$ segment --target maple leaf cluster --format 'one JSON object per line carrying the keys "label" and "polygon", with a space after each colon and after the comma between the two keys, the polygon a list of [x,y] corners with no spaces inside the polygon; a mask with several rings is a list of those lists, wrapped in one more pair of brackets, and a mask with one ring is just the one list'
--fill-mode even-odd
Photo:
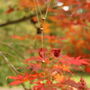
{"label": "maple leaf cluster", "polygon": [[[40,48],[39,50],[35,50],[35,52],[38,51],[38,56],[32,56],[24,61],[25,66],[26,65],[25,69],[26,71],[15,76],[10,76],[9,78],[15,80],[9,84],[12,85],[16,85],[24,83],[28,81],[29,81],[30,84],[35,85],[31,88],[34,90],[56,90],[60,89],[65,90],[75,90],[73,89],[82,90],[89,90],[85,82],[81,77],[81,81],[77,82],[71,79],[72,74],[74,73],[73,70],[79,70],[82,66],[82,70],[84,65],[85,69],[85,71],[90,73],[90,61],[89,59],[85,59],[86,57],[90,58],[90,55],[83,52],[84,48],[86,50],[90,50],[90,32],[89,30],[90,28],[88,24],[90,21],[90,0],[50,0],[50,7],[48,9],[49,14],[47,19],[48,20],[44,22],[43,26],[45,35],[44,34],[43,39],[50,45],[50,49],[44,48]],[[19,0],[19,4],[20,8],[25,9],[31,10],[31,11],[35,12],[36,9],[40,8],[43,15],[43,13],[45,14],[47,3],[49,0],[36,0],[39,1],[35,3],[34,0]],[[28,39],[30,40],[37,39],[38,43],[41,42],[42,36],[39,35],[31,36],[30,35],[20,36],[15,35],[11,37],[20,40],[24,40]],[[63,38],[53,35],[57,32],[57,28],[58,29],[63,32],[64,32],[64,37],[61,37]],[[35,15],[34,17],[31,18],[31,22],[32,20],[35,26],[38,22],[38,21]],[[7,14],[12,12],[15,10],[14,9],[10,7],[6,12]],[[37,28],[37,34],[42,34],[42,32],[40,30],[40,28]],[[67,51],[67,55],[63,55],[62,53],[62,49]],[[55,44],[63,48],[53,48]],[[54,30],[49,27],[52,27],[54,25],[55,26]],[[75,53],[70,52],[70,49],[75,52]],[[33,51],[29,51],[30,55]],[[79,56],[83,56],[83,58],[81,57]],[[86,67],[88,67],[89,65],[89,68]],[[41,8],[42,6],[42,10]],[[68,46],[67,44],[68,42]]]}
{"label": "maple leaf cluster", "polygon": [[[61,53],[61,49],[54,48],[54,49],[49,50],[45,48],[40,48],[38,51],[38,56],[32,56],[24,61],[25,66],[26,64],[25,70],[26,71],[22,73],[15,76],[9,76],[9,79],[13,79],[14,81],[9,84],[12,85],[18,85],[24,83],[28,81],[30,84],[34,84],[33,89],[34,90],[53,90],[64,89],[66,90],[66,88],[74,90],[74,88],[78,89],[79,90],[83,90],[83,89],[87,90],[89,89],[87,87],[84,80],[82,79],[81,78],[80,82],[75,82],[75,81],[71,79],[71,77],[73,73],[72,69],[76,69],[76,68],[72,66],[74,66],[78,67],[82,65],[89,65],[88,60],[82,59],[79,57],[76,58],[67,56],[66,55],[62,55]],[[80,88],[84,88],[82,89]],[[82,85],[83,84],[85,85]]]}

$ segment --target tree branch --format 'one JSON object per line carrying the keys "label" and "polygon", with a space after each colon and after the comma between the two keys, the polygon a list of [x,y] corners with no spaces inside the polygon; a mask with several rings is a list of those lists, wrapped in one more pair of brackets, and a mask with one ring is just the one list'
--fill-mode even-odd
{"label": "tree branch", "polygon": [[34,16],[36,15],[30,15],[26,17],[25,17],[15,20],[6,22],[2,24],[0,24],[0,27],[2,27],[10,25],[15,24],[29,20]]}

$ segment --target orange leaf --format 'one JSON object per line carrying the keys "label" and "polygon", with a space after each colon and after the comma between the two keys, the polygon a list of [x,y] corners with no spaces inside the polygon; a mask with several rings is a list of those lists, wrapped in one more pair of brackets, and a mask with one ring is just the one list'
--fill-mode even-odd
{"label": "orange leaf", "polygon": [[62,74],[58,74],[58,73],[54,75],[54,79],[59,82],[62,81],[63,81],[64,77]]}

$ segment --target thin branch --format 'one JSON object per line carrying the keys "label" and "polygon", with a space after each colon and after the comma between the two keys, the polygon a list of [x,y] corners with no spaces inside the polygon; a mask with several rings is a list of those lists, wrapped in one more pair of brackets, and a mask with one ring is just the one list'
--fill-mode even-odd
{"label": "thin branch", "polygon": [[13,64],[11,64],[6,56],[0,51],[0,56],[1,56],[5,59],[3,59],[7,65],[8,65],[10,69],[14,71],[15,73],[19,73],[16,69]]}
{"label": "thin branch", "polygon": [[22,54],[18,52],[18,50],[13,47],[11,46],[13,45],[10,45],[4,42],[0,41],[0,44],[3,45],[4,45],[13,50],[14,53],[15,51],[15,54],[19,55],[22,59],[26,59],[25,58]]}
{"label": "thin branch", "polygon": [[25,17],[15,20],[6,22],[2,24],[0,24],[0,27],[2,27],[10,25],[15,24],[29,20],[34,16],[36,15],[30,15],[26,17]]}
{"label": "thin branch", "polygon": [[[19,74],[19,73],[15,67],[11,62],[10,63],[8,59],[0,50],[0,57],[1,55],[4,59],[3,58],[4,61],[9,67],[14,73],[15,71],[15,74]],[[25,86],[24,84],[21,84],[24,89],[24,90],[28,90]]]}

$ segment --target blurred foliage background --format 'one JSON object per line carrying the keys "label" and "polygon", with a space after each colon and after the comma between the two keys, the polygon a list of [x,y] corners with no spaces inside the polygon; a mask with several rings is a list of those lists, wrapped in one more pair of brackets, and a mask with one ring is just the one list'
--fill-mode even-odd
{"label": "blurred foliage background", "polygon": [[[52,47],[58,47],[62,48],[63,51],[62,52],[63,54],[67,54],[71,56],[78,56],[80,55],[89,58],[90,56],[90,41],[89,43],[90,37],[90,31],[88,31],[90,28],[90,22],[87,21],[86,26],[79,24],[75,24],[75,25],[68,23],[68,20],[62,20],[62,18],[61,16],[56,19],[56,16],[59,14],[56,12],[59,12],[56,6],[56,1],[52,0],[51,6],[52,5],[54,5],[54,9],[57,11],[50,12],[52,11],[51,9],[49,14],[48,12],[48,18],[45,24],[45,29],[46,29],[44,33],[48,36],[52,36],[48,43],[46,39],[45,38],[44,46],[50,49]],[[39,38],[40,34],[37,34],[37,32],[36,23],[32,23],[31,19],[29,20],[28,18],[28,20],[13,24],[4,26],[0,25],[0,53],[3,53],[8,60],[18,69],[16,70],[20,70],[19,67],[23,67],[23,60],[27,58],[32,55],[32,56],[34,55],[29,53],[33,52],[31,51],[41,47],[41,41]],[[26,17],[35,13],[33,9],[32,11],[32,8],[24,8],[19,5],[19,0],[0,0],[0,24],[2,24],[10,21],[17,20],[21,18]],[[14,74],[8,67],[7,63],[5,63],[1,54],[0,55],[0,86],[7,85],[10,81],[6,78],[9,76]],[[66,14],[71,13],[66,11],[65,12],[60,9],[60,12],[62,12]],[[60,22],[65,23],[65,26],[61,26]],[[88,84],[90,79],[89,77],[89,79],[87,77]],[[71,22],[76,21],[70,19]],[[82,11],[82,9],[81,8],[78,12]],[[86,74],[86,76],[89,76],[89,74]],[[56,21],[59,20],[60,18],[60,21]],[[69,24],[70,26],[67,25]],[[84,30],[82,29],[85,28]],[[59,8],[61,8],[60,6]],[[54,15],[55,17],[53,17]],[[85,78],[85,75],[84,76]]]}

